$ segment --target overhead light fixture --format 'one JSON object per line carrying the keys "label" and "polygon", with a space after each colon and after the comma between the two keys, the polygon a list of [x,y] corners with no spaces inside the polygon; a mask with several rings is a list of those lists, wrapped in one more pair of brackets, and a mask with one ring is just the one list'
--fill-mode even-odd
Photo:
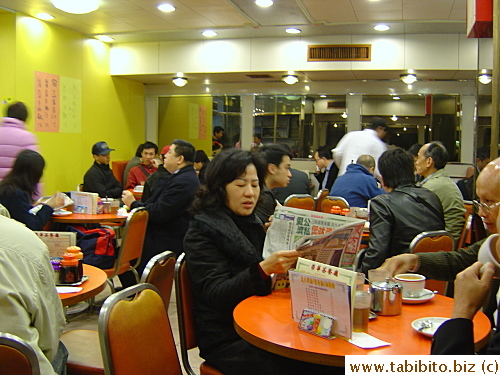
{"label": "overhead light fixture", "polygon": [[103,42],[110,43],[108,42],[113,42],[114,40],[115,39],[111,37],[106,35],[100,35],[96,36],[96,38],[97,39]]}
{"label": "overhead light fixture", "polygon": [[47,13],[39,13],[34,16],[37,18],[43,20],[51,20],[55,18],[51,15]]}
{"label": "overhead light fixture", "polygon": [[268,7],[273,5],[273,1],[271,0],[255,0],[256,5],[257,5],[261,7]]}
{"label": "overhead light fixture", "polygon": [[379,31],[386,31],[390,29],[390,26],[389,26],[385,24],[377,24],[379,25],[374,26],[374,30]]}
{"label": "overhead light fixture", "polygon": [[491,83],[492,79],[492,75],[490,70],[485,69],[481,69],[481,71],[479,75],[478,76],[478,81],[482,84],[486,84],[484,85]]}
{"label": "overhead light fixture", "polygon": [[417,78],[416,74],[412,73],[408,73],[404,74],[401,74],[400,76],[400,80],[406,84],[408,85],[413,84],[416,80],[417,82]]}
{"label": "overhead light fixture", "polygon": [[393,115],[390,119],[393,121],[397,121],[398,119],[399,118],[395,115]]}
{"label": "overhead light fixture", "polygon": [[168,3],[165,3],[158,5],[157,8],[158,9],[163,12],[171,12],[175,11],[176,8],[172,5]]}
{"label": "overhead light fixture", "polygon": [[395,100],[399,100],[402,99],[398,96],[393,96],[392,99]]}
{"label": "overhead light fixture", "polygon": [[293,34],[297,34],[301,33],[301,30],[296,28],[288,28],[284,31],[286,31],[286,33]]}
{"label": "overhead light fixture", "polygon": [[216,34],[218,33],[212,30],[206,30],[202,32],[202,35],[206,37],[213,37],[219,34]]}
{"label": "overhead light fixture", "polygon": [[298,82],[298,80],[299,80],[297,75],[289,74],[287,75],[283,75],[281,80],[290,85],[292,85]]}
{"label": "overhead light fixture", "polygon": [[342,118],[346,119],[348,116],[346,112],[344,111],[341,115]]}
{"label": "overhead light fixture", "polygon": [[99,0],[52,0],[53,5],[58,9],[68,13],[77,14],[82,14],[89,13],[98,9],[99,7]]}
{"label": "overhead light fixture", "polygon": [[319,96],[322,98],[326,98],[328,96],[323,94]]}
{"label": "overhead light fixture", "polygon": [[173,79],[172,77],[172,82],[178,87],[182,87],[186,85],[188,83],[188,79],[184,77],[174,77]]}

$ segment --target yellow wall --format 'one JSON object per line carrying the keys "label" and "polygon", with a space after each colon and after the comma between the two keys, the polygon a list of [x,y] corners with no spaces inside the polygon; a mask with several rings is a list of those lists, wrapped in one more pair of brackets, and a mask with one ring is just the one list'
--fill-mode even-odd
{"label": "yellow wall", "polygon": [[6,107],[3,101],[15,95],[15,75],[14,75],[16,63],[16,46],[15,41],[16,37],[15,32],[15,15],[12,13],[0,13],[0,49],[2,52],[2,56],[0,59],[0,92],[1,112],[0,116],[4,116]]}
{"label": "yellow wall", "polygon": [[[42,154],[47,162],[43,180],[45,187],[44,194],[52,194],[55,190],[70,191],[83,181],[83,175],[93,162],[91,147],[94,143],[102,140],[107,141],[110,147],[117,150],[111,153],[111,160],[129,160],[134,154],[138,144],[144,142],[145,130],[144,84],[109,76],[109,46],[97,40],[87,38],[80,34],[33,18],[21,15],[15,16],[15,25],[10,14],[0,16],[0,41],[3,54],[0,64],[0,77],[4,78],[7,69],[12,69],[9,73],[15,77],[14,84],[0,85],[1,98],[9,96],[26,103],[32,115],[34,110],[34,81],[35,71],[39,71],[81,80],[82,86],[82,133],[61,133],[35,132],[39,140]],[[32,132],[34,128],[33,115],[28,120],[28,127]],[[13,49],[14,54],[6,53],[9,49]],[[9,63],[12,54],[14,63]],[[8,33],[9,38],[4,37],[4,33]],[[5,51],[4,45],[11,47]]]}
{"label": "yellow wall", "polygon": [[[158,120],[159,134],[159,145],[160,149],[165,145],[170,144],[173,139],[183,139],[192,143],[196,150],[200,149],[205,151],[209,155],[213,154],[211,150],[212,136],[212,96],[184,96],[182,97],[163,97],[159,98],[159,116]],[[204,106],[206,109],[206,139],[190,138],[189,126],[190,116],[190,108],[191,104]]]}

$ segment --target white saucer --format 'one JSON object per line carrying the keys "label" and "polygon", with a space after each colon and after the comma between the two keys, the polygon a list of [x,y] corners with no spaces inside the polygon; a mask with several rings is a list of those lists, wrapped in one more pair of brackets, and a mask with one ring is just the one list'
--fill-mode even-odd
{"label": "white saucer", "polygon": [[[422,334],[425,336],[432,337],[441,324],[448,320],[449,320],[449,318],[437,317],[423,317],[425,318],[421,318],[414,320],[411,324],[413,329]],[[432,327],[420,329],[423,321],[428,321],[432,322]]]}
{"label": "white saucer", "polygon": [[428,301],[433,298],[434,298],[435,294],[430,290],[426,289],[423,289],[422,293],[423,297],[403,297],[402,301],[406,304],[420,304]]}
{"label": "white saucer", "polygon": [[52,215],[57,216],[65,216],[70,215],[73,213],[70,211],[65,210],[59,209],[61,210],[57,210],[52,213]]}

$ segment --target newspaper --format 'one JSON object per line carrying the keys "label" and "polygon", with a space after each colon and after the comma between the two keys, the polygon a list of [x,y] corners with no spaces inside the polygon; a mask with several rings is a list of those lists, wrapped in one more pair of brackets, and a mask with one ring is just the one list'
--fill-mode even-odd
{"label": "newspaper", "polygon": [[267,232],[262,256],[266,257],[275,251],[296,249],[302,252],[302,257],[326,264],[344,268],[351,268],[353,264],[361,242],[365,220],[314,211],[281,206],[277,206],[270,226]]}

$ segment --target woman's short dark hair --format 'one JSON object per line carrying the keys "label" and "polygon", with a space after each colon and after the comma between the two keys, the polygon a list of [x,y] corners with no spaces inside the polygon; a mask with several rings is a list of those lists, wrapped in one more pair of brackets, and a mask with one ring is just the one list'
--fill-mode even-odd
{"label": "woman's short dark hair", "polygon": [[28,113],[26,105],[22,102],[16,102],[8,107],[7,112],[7,117],[19,119],[21,121],[25,122],[28,116]]}
{"label": "woman's short dark hair", "polygon": [[248,165],[252,164],[256,167],[260,190],[263,190],[267,167],[265,162],[259,154],[244,150],[238,149],[230,149],[217,154],[209,164],[207,170],[205,177],[205,185],[198,190],[195,200],[191,209],[192,213],[196,213],[203,209],[214,211],[221,209],[226,205],[227,200],[226,185],[245,173]]}
{"label": "woman's short dark hair", "polygon": [[197,163],[203,162],[204,163],[210,160],[204,150],[196,150],[195,156],[194,158],[194,162]]}
{"label": "woman's short dark hair", "polygon": [[23,150],[18,155],[11,170],[0,183],[0,193],[8,192],[13,193],[18,189],[19,189],[27,193],[32,200],[37,192],[37,185],[41,178],[42,177],[45,164],[44,158],[37,152],[30,150]]}
{"label": "woman's short dark hair", "polygon": [[400,186],[411,184],[414,184],[415,179],[414,174],[414,158],[410,153],[398,147],[397,148],[393,148],[386,151],[381,155],[378,161],[378,169],[383,178],[384,185],[394,189]]}

